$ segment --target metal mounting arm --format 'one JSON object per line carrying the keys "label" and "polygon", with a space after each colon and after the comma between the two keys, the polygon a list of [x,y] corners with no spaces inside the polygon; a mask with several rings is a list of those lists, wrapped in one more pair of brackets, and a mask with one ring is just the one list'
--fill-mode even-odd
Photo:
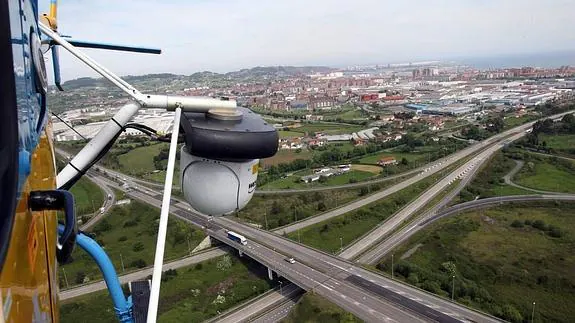
{"label": "metal mounting arm", "polygon": [[121,108],[116,114],[58,175],[57,180],[57,188],[67,188],[70,182],[85,172],[102,152],[117,136],[128,122],[137,112],[141,107],[154,108],[162,108],[172,112],[177,108],[181,108],[183,112],[198,112],[205,113],[213,109],[236,109],[237,105],[235,100],[180,96],[154,95],[144,94],[112,72],[107,69],[76,48],[69,42],[46,25],[40,22],[39,26],[42,32],[55,43],[61,46],[102,76],[111,82],[134,99],[137,103],[130,103]]}

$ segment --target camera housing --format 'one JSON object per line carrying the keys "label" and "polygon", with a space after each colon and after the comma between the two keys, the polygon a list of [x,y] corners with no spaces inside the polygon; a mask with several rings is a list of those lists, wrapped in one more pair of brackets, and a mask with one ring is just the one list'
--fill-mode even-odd
{"label": "camera housing", "polygon": [[256,188],[256,182],[258,173],[259,159],[273,156],[278,151],[278,132],[257,114],[246,108],[239,107],[232,110],[211,110],[207,113],[183,113],[180,125],[184,132],[185,145],[181,149],[180,166],[182,191],[186,200],[195,210],[208,215],[217,216],[232,213],[241,209],[250,201]]}

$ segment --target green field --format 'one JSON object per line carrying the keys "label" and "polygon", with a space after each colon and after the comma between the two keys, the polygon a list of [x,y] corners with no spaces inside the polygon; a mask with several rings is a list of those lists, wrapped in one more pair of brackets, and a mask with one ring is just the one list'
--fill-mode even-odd
{"label": "green field", "polygon": [[329,115],[328,117],[330,120],[339,119],[345,120],[364,119],[368,120],[367,114],[362,113],[362,111],[358,109],[353,109],[344,112],[333,115]]}
{"label": "green field", "polygon": [[300,132],[288,131],[280,130],[279,132],[278,130],[279,136],[280,138],[284,138],[299,137],[303,136],[304,135]]}
{"label": "green field", "polygon": [[137,175],[154,171],[155,169],[153,158],[158,155],[162,148],[168,147],[168,143],[161,143],[148,146],[140,147],[134,149],[124,154],[118,156],[119,163],[120,165],[120,169],[123,173]]}
{"label": "green field", "polygon": [[[526,322],[531,319],[532,303],[536,301],[535,322],[573,322],[575,318],[575,259],[575,203],[531,203],[470,212],[438,221],[414,236],[405,244],[393,251],[395,255],[395,277],[439,295],[450,298],[451,292],[452,276],[455,275],[455,295],[456,301],[485,311],[513,322]],[[391,273],[391,253],[376,268]],[[407,257],[407,251],[413,252]]]}
{"label": "green field", "polygon": [[525,165],[513,180],[518,184],[527,187],[547,191],[570,193],[575,193],[575,163],[567,160],[560,160],[556,158],[541,158],[537,157],[527,161]]}
{"label": "green field", "polygon": [[303,133],[307,132],[308,133],[312,133],[320,132],[328,134],[350,134],[361,130],[366,127],[345,124],[327,123],[305,123],[301,126],[296,128],[292,128],[291,130]]}
{"label": "green field", "polygon": [[[261,294],[272,287],[272,282],[267,280],[267,272],[264,267],[245,258],[237,258],[228,256],[223,256],[188,267],[177,269],[175,275],[169,276],[164,273],[160,294],[160,300],[158,312],[158,322],[201,322],[217,315],[218,311],[222,312],[242,302]],[[118,322],[115,317],[111,300],[106,292],[98,292],[62,302],[60,309],[62,322]],[[231,267],[222,266],[224,257],[231,260]]]}
{"label": "green field", "polygon": [[360,159],[360,163],[365,164],[376,164],[382,157],[386,157],[390,156],[395,157],[399,164],[405,157],[409,163],[411,167],[420,166],[426,164],[434,160],[430,157],[435,153],[441,151],[441,146],[437,146],[433,146],[419,147],[416,151],[410,152],[401,152],[400,147],[392,149],[387,149],[383,151],[364,157]]}
{"label": "green field", "polygon": [[572,158],[575,158],[575,134],[550,135],[544,134],[539,134],[539,142],[541,143],[545,142],[545,147],[551,150],[552,153]]}
{"label": "green field", "polygon": [[280,322],[287,323],[347,323],[364,322],[351,313],[347,312],[336,305],[313,293],[306,293],[293,308],[288,316]]}
{"label": "green field", "polygon": [[380,224],[431,186],[440,178],[443,177],[445,172],[439,173],[416,183],[393,194],[378,202],[373,203],[351,212],[313,225],[299,231],[288,234],[289,238],[300,242],[315,248],[329,252],[339,252],[341,245],[346,246]]}
{"label": "green field", "polygon": [[[126,272],[141,267],[152,265],[154,257],[159,217],[159,210],[132,200],[128,206],[115,206],[106,217],[97,224],[90,232],[94,234],[95,238],[106,251],[118,272],[122,272],[121,260],[123,260]],[[165,259],[172,259],[187,255],[189,251],[188,246],[188,239],[193,249],[206,235],[199,229],[173,217],[169,219],[168,230],[168,236],[165,253]],[[90,281],[102,279],[101,274],[96,264],[88,254],[78,247],[74,249],[72,262],[63,266],[69,286],[82,283],[84,275]],[[60,286],[66,287],[64,270],[59,270]]]}
{"label": "green field", "polygon": [[469,183],[451,203],[452,204],[473,200],[478,196],[482,198],[511,195],[525,195],[534,194],[533,192],[524,190],[505,184],[503,177],[513,170],[516,165],[515,161],[506,153],[498,151],[491,158],[488,162],[484,164],[473,180]]}
{"label": "green field", "polygon": [[330,177],[324,182],[317,181],[310,183],[305,183],[300,180],[303,175],[298,173],[288,177],[270,182],[261,187],[262,190],[285,189],[294,189],[314,187],[328,186],[341,185],[353,182],[358,182],[376,176],[372,173],[363,171],[353,170],[344,174]]}
{"label": "green field", "polygon": [[526,115],[521,117],[510,116],[505,118],[504,121],[504,129],[509,129],[538,119],[538,116]]}
{"label": "green field", "polygon": [[301,152],[297,153],[293,150],[279,149],[275,155],[269,158],[262,159],[261,162],[266,168],[271,165],[275,165],[281,163],[288,163],[294,160],[299,159],[310,159],[312,156],[312,151],[303,148]]}
{"label": "green field", "polygon": [[70,192],[74,195],[74,199],[76,208],[76,212],[78,216],[89,214],[96,212],[102,205],[104,201],[104,193],[101,188],[89,179],[87,177],[83,176],[74,184],[70,190]]}
{"label": "green field", "polygon": [[359,188],[336,190],[332,190],[321,192],[297,193],[292,194],[270,195],[255,195],[245,208],[241,210],[238,214],[240,220],[260,225],[266,229],[266,217],[267,219],[267,228],[271,229],[290,224],[297,220],[301,220],[330,210],[336,207],[341,206],[369,193],[377,191],[394,184],[403,179],[396,179],[376,184],[372,184],[365,187]]}

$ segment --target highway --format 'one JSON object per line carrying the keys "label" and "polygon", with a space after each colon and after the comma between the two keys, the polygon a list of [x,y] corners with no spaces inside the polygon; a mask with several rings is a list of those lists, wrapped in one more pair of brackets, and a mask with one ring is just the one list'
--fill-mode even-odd
{"label": "highway", "polygon": [[[231,245],[265,265],[305,290],[313,289],[317,293],[368,322],[394,321],[399,322],[423,322],[439,318],[446,322],[456,322],[466,318],[480,322],[498,322],[498,320],[450,302],[428,293],[389,279],[356,266],[352,263],[296,243],[283,237],[220,217],[210,222],[205,216],[189,211],[178,204],[171,206],[171,212],[179,217],[205,229],[213,237]],[[148,189],[148,194],[132,190],[125,194],[157,207],[161,206],[161,195]],[[249,238],[248,246],[239,245],[227,238],[224,228],[233,230]],[[293,255],[299,261],[292,265],[284,260],[286,255]],[[96,174],[104,181],[111,181]]]}
{"label": "highway", "polygon": [[[272,322],[276,322],[285,316],[301,296],[303,292],[301,289],[293,284],[284,284],[280,294],[280,289],[275,289],[256,298],[256,299],[243,303],[208,321],[208,323],[212,322],[225,323],[233,323],[249,321],[254,322],[270,322],[269,317]],[[274,307],[277,303],[281,303],[279,307]],[[264,312],[262,316],[256,314]]]}
{"label": "highway", "polygon": [[[346,259],[351,259],[359,255],[398,228],[415,213],[426,205],[436,196],[453,184],[459,179],[463,179],[454,193],[453,192],[447,197],[456,195],[471,179],[475,173],[486,160],[495,152],[502,147],[502,144],[495,144],[461,166],[445,177],[426,191],[414,201],[410,203],[379,226],[367,234],[362,238],[346,249],[340,256]],[[366,257],[372,257],[372,254],[377,254],[377,248],[367,253]]]}
{"label": "highway", "polygon": [[[349,307],[349,298],[355,298],[357,294],[366,293],[377,296],[402,308],[407,308],[424,316],[426,320],[438,320],[443,322],[469,320],[480,322],[498,322],[499,320],[463,307],[429,293],[379,275],[340,258],[302,245],[278,235],[243,224],[238,224],[226,218],[215,218],[214,222],[227,226],[233,225],[235,230],[249,238],[248,246],[253,241],[265,241],[265,246],[279,251],[288,256],[294,256],[299,264],[303,263],[310,267],[304,274],[320,272],[330,278],[331,285],[326,286],[334,289],[335,295],[348,301],[343,302],[331,293],[319,293],[323,296],[347,310],[352,312],[365,320],[370,321],[355,311],[353,307]],[[309,290],[309,286],[301,285],[298,279],[283,269],[292,265],[282,260],[279,270],[282,275],[305,290]],[[255,247],[259,251],[262,245]],[[269,255],[263,254],[264,258]]]}
{"label": "highway", "polygon": [[[87,174],[86,176],[102,189],[104,192],[104,196],[103,211],[98,210],[92,218],[91,218],[85,223],[80,226],[80,230],[88,230],[93,226],[105,216],[106,216],[111,207],[116,203],[116,197],[114,191],[107,185],[102,182],[98,179],[92,176]],[[111,199],[107,198],[111,195]]]}
{"label": "highway", "polygon": [[[165,263],[163,266],[163,270],[175,269],[195,264],[201,262],[226,254],[230,250],[224,247],[222,248],[215,248],[207,251],[201,252],[195,255],[170,262]],[[64,300],[80,296],[85,294],[103,290],[107,288],[104,281],[99,281],[97,282],[59,291],[59,300]],[[123,284],[137,280],[142,280],[152,274],[153,267],[149,267],[144,269],[123,275],[119,276],[120,283]]]}
{"label": "highway", "polygon": [[458,215],[463,212],[484,208],[487,208],[515,202],[538,201],[575,201],[575,195],[555,195],[523,195],[495,197],[471,201],[455,205],[438,213],[434,210],[431,210],[393,235],[389,237],[374,249],[359,258],[358,262],[365,264],[375,264],[383,257],[408,239],[416,233],[437,220],[447,216]]}

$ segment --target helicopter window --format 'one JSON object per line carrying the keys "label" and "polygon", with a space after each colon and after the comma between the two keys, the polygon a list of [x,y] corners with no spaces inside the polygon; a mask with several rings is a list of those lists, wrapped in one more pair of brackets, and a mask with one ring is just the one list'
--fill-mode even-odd
{"label": "helicopter window", "polygon": [[16,202],[18,171],[18,145],[19,141],[18,132],[18,127],[15,78],[12,47],[13,46],[10,28],[9,10],[7,1],[0,1],[0,58],[0,102],[0,153],[2,157],[0,161],[0,272],[4,262],[8,247],[15,212]]}

